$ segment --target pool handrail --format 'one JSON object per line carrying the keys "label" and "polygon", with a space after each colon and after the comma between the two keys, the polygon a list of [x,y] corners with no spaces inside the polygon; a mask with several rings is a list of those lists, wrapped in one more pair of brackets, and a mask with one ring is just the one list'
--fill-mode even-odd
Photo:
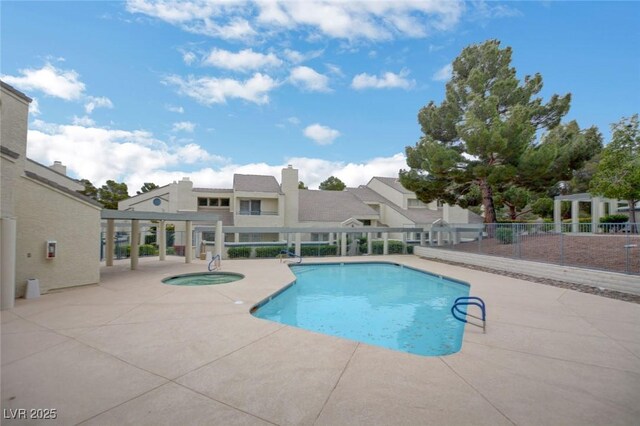
{"label": "pool handrail", "polygon": [[302,258],[301,256],[287,250],[283,249],[284,250],[281,250],[279,255],[281,263],[282,261],[282,255],[286,255],[285,254],[290,258],[297,258],[298,260],[297,264],[302,262]]}
{"label": "pool handrail", "polygon": [[[472,296],[466,297],[459,297],[455,300],[453,305],[451,309],[451,313],[454,318],[462,322],[470,324],[479,327],[483,328],[483,333],[486,333],[486,307],[484,302],[481,298]],[[466,312],[460,310],[460,306],[470,306],[470,305],[479,307],[481,311],[481,317],[476,316]],[[482,325],[471,322],[464,318],[457,316],[456,313],[474,318],[482,321]]]}
{"label": "pool handrail", "polygon": [[[213,256],[211,260],[208,265],[208,271],[211,272],[215,270],[217,270],[221,268],[221,258],[219,254],[218,254],[214,256]],[[214,263],[217,259],[219,261],[216,263]],[[212,269],[211,265],[213,264],[214,266]]]}

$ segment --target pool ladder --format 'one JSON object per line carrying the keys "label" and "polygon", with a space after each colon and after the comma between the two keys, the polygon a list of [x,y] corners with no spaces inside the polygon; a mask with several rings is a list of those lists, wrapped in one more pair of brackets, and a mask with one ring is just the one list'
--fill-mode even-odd
{"label": "pool ladder", "polygon": [[299,260],[295,263],[301,263],[302,261],[302,257],[294,253],[287,250],[281,250],[280,255],[279,254],[281,263],[283,262],[283,255],[285,255],[289,258],[296,258]]}
{"label": "pool ladder", "polygon": [[[486,309],[484,301],[478,297],[460,297],[455,300],[453,305],[451,309],[452,316],[456,319],[462,322],[479,327],[483,328],[483,333],[486,333]],[[460,306],[469,306],[471,305],[476,306],[480,308],[481,312],[481,317],[476,316],[460,310]],[[467,321],[464,317],[465,315],[482,321],[482,325],[472,322]],[[463,315],[461,317],[457,315]]]}
{"label": "pool ladder", "polygon": [[[211,260],[208,265],[208,269],[210,272],[221,268],[221,259],[220,255],[215,255]],[[216,261],[217,259],[217,263]],[[213,268],[212,266],[213,264]]]}

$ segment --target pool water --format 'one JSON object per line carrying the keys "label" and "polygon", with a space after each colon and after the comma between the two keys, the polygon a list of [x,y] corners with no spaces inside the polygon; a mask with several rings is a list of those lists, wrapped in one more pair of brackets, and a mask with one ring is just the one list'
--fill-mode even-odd
{"label": "pool water", "polygon": [[223,272],[205,272],[203,273],[197,273],[185,274],[169,277],[162,280],[163,283],[172,285],[185,286],[198,286],[222,284],[233,282],[244,278],[244,276],[240,274]]}
{"label": "pool water", "polygon": [[350,263],[346,264],[315,264],[290,266],[296,277],[295,283],[260,304],[252,312],[257,317],[313,331],[419,355],[432,356],[451,354],[460,351],[465,324],[452,317],[450,310],[455,299],[469,294],[469,284],[394,264],[384,263]]}

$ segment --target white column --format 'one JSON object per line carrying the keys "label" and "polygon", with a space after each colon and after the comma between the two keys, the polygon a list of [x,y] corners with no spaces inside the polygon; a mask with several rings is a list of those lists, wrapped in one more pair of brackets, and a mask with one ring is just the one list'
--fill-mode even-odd
{"label": "white column", "polygon": [[572,232],[576,233],[579,232],[579,201],[574,199],[571,203],[571,210],[572,228]]}
{"label": "white column", "polygon": [[186,223],[186,228],[185,232],[186,236],[185,249],[185,263],[191,263],[193,255],[193,251],[192,244],[193,244],[192,237],[192,221],[188,220]]}
{"label": "white column", "polygon": [[[234,242],[238,243],[240,238],[239,235],[239,233],[234,233]],[[287,239],[288,241],[288,238]]]}
{"label": "white column", "polygon": [[301,233],[297,232],[299,233],[295,233],[295,255],[300,256],[301,254]]}
{"label": "white column", "polygon": [[554,229],[556,233],[560,233],[561,232],[562,202],[561,200],[554,200],[554,208],[553,212],[554,224]]}
{"label": "white column", "polygon": [[106,266],[113,266],[114,254],[114,248],[115,226],[115,219],[107,219],[107,226],[105,238],[105,252]]}
{"label": "white column", "polygon": [[591,224],[591,233],[597,233],[599,228],[598,229],[599,220],[601,216],[601,210],[600,212],[601,202],[601,197],[593,197],[591,201],[591,213],[592,217]]}
{"label": "white column", "polygon": [[159,261],[166,261],[166,222],[163,220],[161,220],[156,230],[158,246],[159,246]]}
{"label": "white column", "polygon": [[341,232],[341,256],[346,256],[347,254],[347,233],[343,232],[342,234]]}
{"label": "white column", "polygon": [[335,235],[332,231],[330,234],[329,232],[329,245],[333,245],[335,241]]}
{"label": "white column", "polygon": [[15,275],[16,261],[16,246],[17,224],[15,218],[7,218],[5,217],[0,220],[0,289],[0,300],[1,302],[0,309],[4,310],[13,308],[15,303],[15,295],[16,279]]}
{"label": "white column", "polygon": [[425,246],[425,232],[420,232],[420,246],[423,247]]}
{"label": "white column", "polygon": [[609,203],[609,215],[616,214],[618,210],[618,200],[610,200]]}
{"label": "white column", "polygon": [[437,246],[442,246],[443,244],[443,230],[442,232],[441,230],[436,232],[437,236]]}
{"label": "white column", "polygon": [[372,254],[372,244],[373,234],[372,232],[368,232],[367,235],[367,254],[370,255]]}
{"label": "white column", "polygon": [[131,238],[130,261],[130,266],[132,270],[137,269],[139,257],[139,219],[132,219],[131,224]]}
{"label": "white column", "polygon": [[383,255],[388,255],[388,232],[383,232]]}
{"label": "white column", "polygon": [[222,258],[222,254],[224,245],[224,238],[222,230],[222,221],[217,221],[216,225],[215,236],[215,252],[213,256],[218,255],[220,259]]}

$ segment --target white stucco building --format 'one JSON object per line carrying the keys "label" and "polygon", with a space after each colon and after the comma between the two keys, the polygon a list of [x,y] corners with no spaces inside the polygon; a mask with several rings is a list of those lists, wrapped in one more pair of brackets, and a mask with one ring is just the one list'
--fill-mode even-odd
{"label": "white stucco building", "polygon": [[66,169],[59,161],[48,167],[27,158],[27,134],[28,110],[31,99],[7,84],[0,82],[0,190],[1,194],[0,215],[0,268],[3,310],[12,306],[14,298],[23,295],[27,279],[38,279],[43,293],[53,289],[95,283],[99,281],[100,214],[101,206],[93,200],[78,193],[83,187],[80,183],[66,176]]}

